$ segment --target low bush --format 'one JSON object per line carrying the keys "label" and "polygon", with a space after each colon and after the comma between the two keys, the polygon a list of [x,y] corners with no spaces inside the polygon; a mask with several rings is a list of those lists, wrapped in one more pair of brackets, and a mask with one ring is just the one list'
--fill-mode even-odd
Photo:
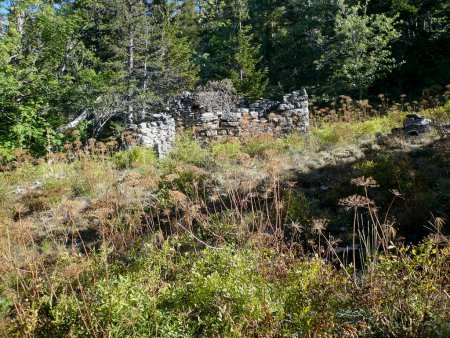
{"label": "low bush", "polygon": [[157,157],[153,149],[146,147],[136,147],[131,149],[115,153],[112,159],[114,164],[116,165],[118,169],[128,169],[135,168],[143,166],[148,166],[154,164],[156,161]]}
{"label": "low bush", "polygon": [[181,163],[190,164],[198,166],[203,166],[207,165],[210,161],[210,155],[207,149],[199,144],[196,140],[192,139],[192,135],[188,133],[184,133],[177,138],[173,149],[170,154],[170,158],[175,160],[177,163]]}

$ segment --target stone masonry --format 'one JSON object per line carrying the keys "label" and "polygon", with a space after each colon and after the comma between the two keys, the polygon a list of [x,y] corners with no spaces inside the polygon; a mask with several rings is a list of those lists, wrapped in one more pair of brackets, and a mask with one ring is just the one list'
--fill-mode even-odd
{"label": "stone masonry", "polygon": [[176,133],[175,122],[174,118],[167,114],[153,114],[151,120],[151,121],[142,122],[135,126],[134,126],[136,137],[141,145],[151,147],[153,148],[158,156],[163,157],[168,154],[172,147],[175,140]]}
{"label": "stone masonry", "polygon": [[281,137],[290,132],[294,131],[307,132],[309,129],[309,115],[308,96],[304,89],[284,96],[282,102],[274,101],[263,99],[253,102],[249,102],[244,99],[241,99],[233,105],[224,109],[224,107],[217,108],[217,107],[202,106],[199,102],[198,94],[186,92],[182,95],[173,100],[169,108],[170,115],[174,117],[177,127],[182,129],[191,128],[195,131],[196,136],[203,140],[214,138],[221,136],[238,136],[250,134],[270,133],[277,137]]}
{"label": "stone masonry", "polygon": [[283,96],[282,102],[263,99],[253,102],[249,102],[245,99],[229,100],[223,99],[223,94],[212,95],[209,100],[202,99],[202,93],[195,93],[185,92],[173,100],[165,113],[153,115],[150,121],[140,123],[136,127],[136,134],[142,145],[153,147],[159,156],[165,156],[171,148],[175,138],[175,130],[193,130],[195,137],[204,142],[220,137],[234,136],[238,137],[255,136],[259,134],[270,134],[276,137],[283,137],[294,131],[305,133],[309,131],[309,105],[307,92],[303,89]]}

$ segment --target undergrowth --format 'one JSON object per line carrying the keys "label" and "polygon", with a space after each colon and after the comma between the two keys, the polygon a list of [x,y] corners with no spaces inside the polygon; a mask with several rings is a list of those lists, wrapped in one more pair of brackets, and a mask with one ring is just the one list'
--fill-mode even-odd
{"label": "undergrowth", "polygon": [[[77,144],[66,145],[66,153],[53,155],[41,161],[33,159],[23,151],[16,151],[13,162],[3,167],[0,183],[0,333],[6,337],[317,337],[444,337],[449,335],[450,269],[450,244],[446,223],[449,213],[449,139],[436,132],[417,138],[386,136],[390,129],[399,125],[404,113],[392,112],[386,116],[358,122],[319,122],[309,135],[291,135],[283,139],[275,139],[268,135],[246,140],[235,139],[219,140],[206,147],[200,145],[189,135],[182,135],[168,158],[158,159],[149,149],[139,148],[115,152],[113,144],[99,144],[92,140],[87,148]],[[440,120],[448,118],[449,104],[442,108],[425,111],[424,115]]]}

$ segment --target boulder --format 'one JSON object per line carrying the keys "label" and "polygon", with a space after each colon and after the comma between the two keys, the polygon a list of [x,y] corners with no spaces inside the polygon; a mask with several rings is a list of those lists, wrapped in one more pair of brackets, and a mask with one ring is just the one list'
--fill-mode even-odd
{"label": "boulder", "polygon": [[431,124],[431,120],[425,118],[417,114],[408,114],[404,120],[403,123],[403,128],[405,132],[409,135],[418,135],[426,132],[430,130]]}

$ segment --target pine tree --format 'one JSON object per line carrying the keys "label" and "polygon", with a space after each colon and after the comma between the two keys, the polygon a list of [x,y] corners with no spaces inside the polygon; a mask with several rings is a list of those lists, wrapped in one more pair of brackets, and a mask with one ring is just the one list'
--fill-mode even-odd
{"label": "pine tree", "polygon": [[198,7],[195,0],[184,0],[179,8],[179,13],[177,19],[179,23],[179,32],[181,36],[189,40],[195,48],[198,48],[199,42],[199,14]]}
{"label": "pine tree", "polygon": [[268,84],[267,73],[267,69],[259,69],[259,65],[262,59],[259,45],[255,43],[254,37],[251,31],[252,27],[247,22],[249,18],[248,5],[246,0],[236,0],[235,3],[237,27],[237,33],[235,53],[234,58],[235,62],[235,66],[230,73],[232,81],[239,94],[247,96],[252,99],[260,98],[263,94]]}
{"label": "pine tree", "polygon": [[240,94],[255,98],[260,97],[264,92],[267,85],[267,70],[261,67],[262,56],[259,45],[254,37],[251,26],[247,0],[234,0],[230,1],[202,2],[200,7],[201,41],[199,48],[201,67],[201,77],[204,82],[210,80],[218,80],[230,78]]}
{"label": "pine tree", "polygon": [[169,97],[182,90],[192,88],[195,84],[198,71],[194,64],[194,52],[187,37],[179,35],[179,19],[175,14],[176,7],[173,3],[164,1],[149,3],[142,0],[102,0],[100,10],[96,7],[91,7],[91,13],[98,18],[93,20],[100,22],[97,29],[101,41],[98,45],[98,52],[106,56],[103,66],[105,70],[115,74],[103,99],[109,103],[108,107],[99,107],[99,115],[105,116],[103,126],[111,116],[124,115],[131,124],[164,107]]}
{"label": "pine tree", "polygon": [[238,34],[237,41],[237,50],[235,56],[236,64],[235,68],[231,72],[231,79],[235,87],[239,93],[253,99],[259,98],[263,95],[268,84],[267,73],[267,69],[257,69],[262,59],[259,46],[255,46],[253,34],[251,34],[250,27],[246,26],[241,28]]}

